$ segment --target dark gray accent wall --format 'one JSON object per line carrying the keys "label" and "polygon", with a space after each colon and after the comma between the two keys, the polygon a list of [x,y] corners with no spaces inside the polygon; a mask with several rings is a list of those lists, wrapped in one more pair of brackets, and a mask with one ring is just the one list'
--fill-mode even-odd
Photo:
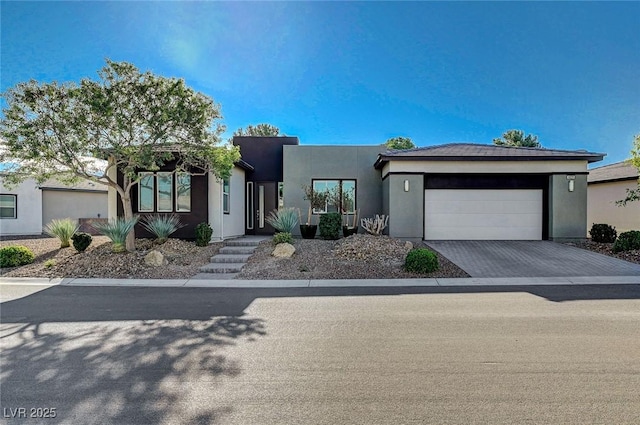
{"label": "dark gray accent wall", "polygon": [[[382,183],[380,171],[375,169],[373,165],[379,153],[385,151],[384,145],[372,146],[306,146],[284,145],[283,150],[283,160],[284,202],[286,207],[300,208],[302,221],[306,221],[308,202],[304,200],[302,185],[311,185],[313,179],[356,179],[356,206],[360,213],[360,217],[371,217],[382,212]],[[318,221],[318,216],[314,215],[312,220],[315,225]],[[299,236],[299,229],[295,229],[295,234]]]}
{"label": "dark gray accent wall", "polygon": [[587,175],[569,174],[574,177],[574,192],[568,192],[569,181],[566,174],[554,174],[549,177],[549,239],[554,240],[567,240],[584,239],[587,232]]}
{"label": "dark gray accent wall", "polygon": [[[388,234],[395,238],[414,241],[415,242],[422,240],[424,232],[424,176],[421,174],[392,174],[385,177],[385,184],[388,184],[388,199],[387,204],[384,208],[388,211],[389,218],[388,229]],[[409,181],[409,192],[405,191],[405,180]]]}
{"label": "dark gray accent wall", "polygon": [[297,137],[276,136],[272,137],[240,136],[233,137],[233,144],[240,147],[241,159],[254,167],[254,171],[247,173],[247,181],[271,181],[278,182],[283,181],[283,146],[294,145],[298,145],[299,141]]}

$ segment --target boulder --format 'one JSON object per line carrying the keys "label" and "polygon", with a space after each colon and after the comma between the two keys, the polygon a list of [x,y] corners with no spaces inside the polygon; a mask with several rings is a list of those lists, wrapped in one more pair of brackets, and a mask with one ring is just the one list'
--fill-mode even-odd
{"label": "boulder", "polygon": [[295,252],[295,250],[296,250],[294,246],[288,243],[281,243],[276,246],[272,253],[273,256],[277,258],[291,258]]}
{"label": "boulder", "polygon": [[405,242],[405,247],[408,251],[409,250],[413,249],[414,246],[412,242],[408,241]]}
{"label": "boulder", "polygon": [[144,261],[146,265],[153,266],[160,266],[167,265],[168,261],[165,257],[161,252],[156,250],[152,250],[144,257]]}

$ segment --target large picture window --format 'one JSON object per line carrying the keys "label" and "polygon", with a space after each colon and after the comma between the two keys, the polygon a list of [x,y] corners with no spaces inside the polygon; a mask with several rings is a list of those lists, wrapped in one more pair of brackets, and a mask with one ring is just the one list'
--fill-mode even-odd
{"label": "large picture window", "polygon": [[[155,173],[149,172],[141,172],[138,186],[138,212],[191,212],[191,175],[187,173],[160,172]],[[175,194],[175,206],[174,203],[174,192]]]}
{"label": "large picture window", "polygon": [[17,219],[17,195],[3,194],[0,197],[0,219]]}
{"label": "large picture window", "polygon": [[338,212],[349,214],[354,214],[356,207],[356,180],[313,180],[312,183],[314,190],[318,192],[325,192],[335,196],[340,195],[340,201],[338,206],[339,211],[337,209],[335,203],[331,201],[331,197],[326,201],[324,209],[314,209],[313,214],[323,214],[329,212]]}

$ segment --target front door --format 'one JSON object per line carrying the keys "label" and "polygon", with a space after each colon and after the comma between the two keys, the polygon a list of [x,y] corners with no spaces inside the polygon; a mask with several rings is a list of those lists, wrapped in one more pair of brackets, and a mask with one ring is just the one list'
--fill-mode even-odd
{"label": "front door", "polygon": [[275,229],[271,225],[267,223],[266,218],[270,212],[277,208],[277,187],[276,182],[256,182],[255,195],[255,215],[256,219],[255,224],[255,233],[261,235],[271,235],[275,233]]}

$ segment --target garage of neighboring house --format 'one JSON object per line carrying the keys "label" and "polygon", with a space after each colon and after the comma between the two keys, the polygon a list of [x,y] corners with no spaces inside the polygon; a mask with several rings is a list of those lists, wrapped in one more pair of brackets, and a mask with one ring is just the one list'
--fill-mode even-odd
{"label": "garage of neighboring house", "polygon": [[523,240],[576,239],[584,237],[586,226],[586,190],[587,164],[601,160],[604,155],[582,151],[569,151],[470,144],[449,144],[401,151],[391,151],[380,154],[374,166],[382,171],[384,213],[389,215],[389,234],[395,237],[431,240]]}

